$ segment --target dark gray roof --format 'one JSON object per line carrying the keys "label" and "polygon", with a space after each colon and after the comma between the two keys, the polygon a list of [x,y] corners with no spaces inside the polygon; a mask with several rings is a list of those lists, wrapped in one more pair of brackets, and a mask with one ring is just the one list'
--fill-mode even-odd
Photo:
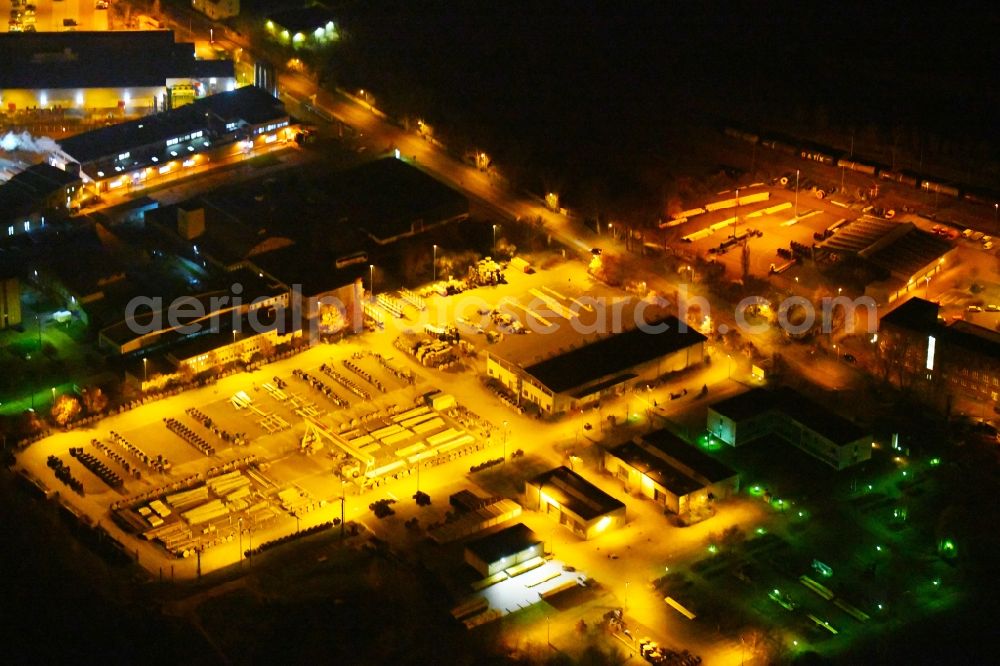
{"label": "dark gray roof", "polygon": [[69,185],[80,181],[79,177],[44,162],[30,167],[16,174],[5,183],[0,184],[0,220],[6,221],[22,214],[26,214],[39,207],[42,202],[55,192]]}
{"label": "dark gray roof", "polygon": [[561,466],[533,477],[528,483],[539,487],[541,491],[564,507],[588,521],[624,507],[622,502],[609,495],[567,467]]}
{"label": "dark gray roof", "polygon": [[340,219],[344,219],[361,229],[378,242],[386,242],[403,235],[420,232],[423,228],[468,214],[468,200],[460,193],[419,169],[394,158],[386,157],[338,174],[332,185],[334,189],[331,193],[337,200],[334,210]]}
{"label": "dark gray roof", "polygon": [[494,533],[469,542],[465,547],[481,560],[487,563],[492,563],[504,557],[515,555],[541,542],[533,532],[521,522]]}
{"label": "dark gray roof", "polygon": [[167,78],[191,77],[194,60],[194,45],[189,43],[175,43],[173,31],[72,31],[68,32],[36,32],[0,33],[0,88],[83,88],[141,86],[164,86]]}
{"label": "dark gray roof", "polygon": [[723,416],[738,422],[748,419],[768,411],[774,407],[774,396],[772,392],[761,388],[755,388],[748,391],[712,404],[710,408]]}
{"label": "dark gray roof", "polygon": [[929,332],[937,327],[939,304],[914,296],[881,318],[881,322],[896,326],[900,328],[921,332]]}
{"label": "dark gray roof", "polygon": [[181,107],[128,122],[112,125],[72,136],[62,140],[60,144],[63,152],[79,162],[85,164],[186,134],[199,130],[209,131],[213,125],[210,116],[223,125],[228,122],[242,120],[255,125],[287,117],[283,104],[267,92],[259,88],[248,86],[199,99]]}
{"label": "dark gray roof", "polygon": [[704,484],[698,482],[660,457],[634,442],[628,442],[610,451],[610,453],[634,469],[644,474],[670,491],[680,497],[702,488]]}
{"label": "dark gray roof", "polygon": [[731,478],[737,474],[728,466],[704,452],[682,440],[667,429],[662,429],[642,436],[642,441],[690,469],[696,476],[701,477],[709,483],[714,483]]}
{"label": "dark gray roof", "polygon": [[683,332],[680,328],[680,322],[676,317],[669,316],[649,323],[649,327],[666,323],[667,329],[660,333],[647,332],[641,328],[632,329],[597,341],[527,367],[525,371],[551,390],[559,393],[584,388],[590,383],[603,380],[610,375],[622,372],[646,362],[705,341],[705,336],[685,326]]}
{"label": "dark gray roof", "polygon": [[711,405],[711,409],[737,422],[771,410],[776,410],[793,419],[836,444],[845,444],[858,440],[866,434],[860,427],[788,387],[783,387],[773,390],[755,389]]}
{"label": "dark gray roof", "polygon": [[993,330],[964,321],[956,321],[948,326],[940,326],[938,332],[939,338],[943,344],[942,351],[947,354],[954,347],[958,347],[970,354],[990,357],[994,359],[1000,359],[1000,333]]}

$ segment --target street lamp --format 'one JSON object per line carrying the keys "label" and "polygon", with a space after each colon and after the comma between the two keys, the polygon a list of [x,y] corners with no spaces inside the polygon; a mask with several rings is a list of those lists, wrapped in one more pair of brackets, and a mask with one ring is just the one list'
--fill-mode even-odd
{"label": "street lamp", "polygon": [[148,368],[147,370],[148,362],[148,358],[143,357],[142,361],[143,359],[144,379],[144,385],[148,380]]}
{"label": "street lamp", "polygon": [[370,267],[370,285],[371,299],[374,303],[375,296],[374,291],[374,265],[370,263],[369,269]]}
{"label": "street lamp", "polygon": [[498,226],[497,224],[493,224],[492,227],[493,236],[492,251],[494,255],[496,252],[496,233]]}
{"label": "street lamp", "polygon": [[436,256],[438,247],[435,243],[433,246],[433,257],[432,261],[433,279],[436,283]]}
{"label": "street lamp", "polygon": [[503,423],[503,435],[502,439],[503,445],[503,460],[505,465],[507,456],[506,455],[506,447],[509,424],[506,420]]}
{"label": "street lamp", "polygon": [[731,380],[731,369],[732,359],[731,355],[727,355],[727,360],[728,358],[727,367],[727,378]]}
{"label": "street lamp", "polygon": [[799,184],[799,180],[800,172],[797,168],[796,172],[796,176],[795,197],[794,196],[795,204],[795,209],[794,209],[796,220],[798,217],[798,202]]}
{"label": "street lamp", "polygon": [[57,388],[53,387],[49,390],[51,390],[52,400],[54,404],[56,397],[56,389]]}
{"label": "street lamp", "polygon": [[239,561],[242,565],[243,555],[242,541],[243,529],[243,518],[242,516],[238,518],[239,541]]}

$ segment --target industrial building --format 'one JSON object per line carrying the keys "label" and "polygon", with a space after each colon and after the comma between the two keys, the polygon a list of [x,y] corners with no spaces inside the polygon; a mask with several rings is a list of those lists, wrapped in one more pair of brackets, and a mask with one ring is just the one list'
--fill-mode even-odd
{"label": "industrial building", "polygon": [[[187,202],[183,207],[161,209],[147,214],[147,219],[177,234],[206,260],[227,271],[246,266],[301,300],[301,327],[312,336],[337,332],[322,322],[332,309],[343,309],[341,314],[349,323],[360,325],[360,307],[365,285],[394,269],[405,241],[441,225],[463,220],[468,216],[469,202],[463,195],[403,161],[388,157],[335,173],[323,167],[305,167],[273,175],[267,184],[254,183],[222,189]],[[270,212],[266,218],[260,215],[263,206]]]}
{"label": "industrial building", "polygon": [[61,160],[67,164],[77,163],[87,187],[98,193],[145,187],[163,177],[201,164],[208,160],[219,160],[251,150],[253,146],[287,139],[288,115],[282,103],[265,91],[254,87],[243,88],[206,97],[186,106],[143,118],[79,134],[61,141],[61,156],[50,156],[50,160]]}
{"label": "industrial building", "polygon": [[526,507],[545,513],[578,536],[586,540],[594,538],[608,531],[624,525],[626,518],[625,504],[604,492],[567,467],[562,466],[543,473],[527,481],[525,491]]}
{"label": "industrial building", "polygon": [[[940,389],[968,395],[984,403],[1000,401],[1000,334],[973,321],[960,320],[947,324],[939,319],[940,305],[917,297],[910,299],[881,318],[878,343],[888,379],[900,384],[915,387],[924,387],[933,393]],[[970,319],[976,317],[977,313],[967,313]],[[985,319],[993,313],[981,313]]]}
{"label": "industrial building", "polygon": [[772,390],[758,388],[711,405],[708,409],[707,428],[710,433],[725,443],[737,447],[767,436],[776,436],[839,471],[869,459],[873,443],[871,433],[789,388],[784,387]]}
{"label": "industrial building", "polygon": [[534,404],[543,414],[555,414],[592,405],[605,397],[619,394],[630,387],[643,386],[666,374],[686,369],[703,362],[705,336],[683,325],[676,317],[667,316],[633,329],[603,338],[526,367],[521,366],[494,353],[488,353],[486,373],[516,395],[521,403]]}
{"label": "industrial building", "polygon": [[28,167],[0,185],[0,228],[2,235],[8,236],[35,231],[45,226],[46,215],[51,218],[67,215],[78,206],[83,194],[82,180],[74,166],[66,170],[44,163]]}
{"label": "industrial building", "polygon": [[544,557],[544,544],[530,529],[521,522],[493,533],[473,540],[466,544],[464,551],[464,561],[486,578],[536,558]]}
{"label": "industrial building", "polygon": [[737,473],[721,462],[683,441],[668,430],[663,429],[646,435],[604,452],[604,466],[607,471],[621,481],[630,493],[642,495],[665,507],[669,512],[686,517],[700,514],[715,501],[725,499],[739,490],[739,478]]}
{"label": "industrial building", "polygon": [[0,60],[4,65],[0,70],[0,109],[14,122],[31,120],[23,115],[43,110],[57,110],[68,117],[83,118],[92,115],[111,116],[118,119],[171,109],[205,95],[232,90],[235,86],[234,66],[231,61],[195,59],[194,43],[176,42],[173,31],[114,31],[88,32],[47,32],[0,33]]}
{"label": "industrial building", "polygon": [[866,294],[881,304],[891,303],[912,290],[926,286],[925,282],[937,274],[944,266],[947,256],[955,250],[955,246],[945,239],[920,229],[913,222],[888,220],[874,217],[863,216],[840,227],[816,248],[817,254],[830,254],[842,256],[857,256],[885,277],[866,286]]}

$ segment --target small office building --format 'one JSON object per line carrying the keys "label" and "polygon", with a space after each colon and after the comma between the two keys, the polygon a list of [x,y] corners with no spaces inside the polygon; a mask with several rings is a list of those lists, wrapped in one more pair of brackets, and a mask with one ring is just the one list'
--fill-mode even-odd
{"label": "small office building", "polygon": [[775,390],[755,389],[712,405],[708,408],[707,427],[710,433],[731,446],[740,446],[766,436],[775,435],[838,470],[870,459],[873,441],[871,433],[789,388],[785,387]]}
{"label": "small office building", "polygon": [[525,492],[527,508],[532,508],[545,513],[581,538],[589,540],[625,524],[626,512],[625,504],[604,492],[567,467],[561,466],[538,475],[527,482]]}
{"label": "small office building", "polygon": [[739,475],[723,463],[682,440],[669,431],[664,429],[643,436],[604,452],[604,468],[622,482],[629,492],[647,497],[673,513],[685,516],[708,507],[712,502],[730,497],[739,489]]}
{"label": "small office building", "polygon": [[504,570],[544,555],[544,544],[524,523],[518,523],[509,527],[471,541],[466,544],[464,551],[464,561],[485,577],[492,576]]}

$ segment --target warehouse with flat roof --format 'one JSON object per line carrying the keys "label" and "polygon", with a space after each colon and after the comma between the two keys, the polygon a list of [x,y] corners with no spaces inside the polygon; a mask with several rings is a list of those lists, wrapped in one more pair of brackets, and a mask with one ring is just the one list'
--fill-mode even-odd
{"label": "warehouse with flat roof", "polygon": [[488,535],[474,539],[467,543],[464,550],[464,560],[486,578],[535,558],[541,558],[544,554],[544,543],[523,523],[518,523]]}
{"label": "warehouse with flat roof", "polygon": [[556,414],[594,404],[604,397],[618,394],[631,386],[644,385],[666,374],[684,369],[703,362],[705,336],[681,323],[676,317],[666,316],[629,330],[606,337],[526,367],[521,366],[491,352],[487,359],[487,374],[518,396],[521,403],[530,403],[546,414]]}
{"label": "warehouse with flat roof", "polygon": [[201,96],[233,89],[235,85],[234,64],[230,61],[202,61],[195,58],[194,43],[176,42],[174,32],[165,31],[79,31],[0,33],[0,96],[3,112],[9,115],[33,109],[57,109],[81,115],[112,112],[126,116],[143,115],[179,106]]}

